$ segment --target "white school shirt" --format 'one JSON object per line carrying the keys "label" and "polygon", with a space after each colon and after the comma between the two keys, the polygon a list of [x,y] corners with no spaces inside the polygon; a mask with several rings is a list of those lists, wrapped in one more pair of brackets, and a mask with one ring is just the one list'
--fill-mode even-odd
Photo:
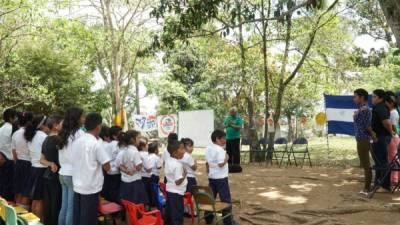
{"label": "white school shirt", "polygon": [[206,161],[209,165],[209,173],[208,175],[209,179],[220,179],[227,178],[228,176],[229,171],[228,167],[228,163],[226,163],[223,167],[219,167],[218,164],[222,163],[225,161],[226,153],[224,149],[220,146],[215,144],[214,144],[207,146],[207,147],[205,151],[205,159]]}
{"label": "white school shirt", "polygon": [[19,160],[23,160],[30,161],[30,152],[28,146],[28,144],[24,136],[25,130],[25,129],[26,128],[22,127],[18,129],[12,136],[11,148],[15,150],[16,151],[17,159]]}
{"label": "white school shirt", "polygon": [[195,161],[192,156],[192,155],[186,152],[185,151],[183,158],[179,160],[183,165],[186,168],[187,172],[187,177],[195,178],[196,176],[195,172],[191,167],[195,165]]}
{"label": "white school shirt", "polygon": [[72,169],[73,184],[73,188],[74,192],[85,195],[99,193],[102,189],[104,181],[102,166],[110,161],[110,159],[106,153],[102,144],[102,141],[97,139],[96,137],[89,133],[85,133],[79,138],[75,140],[72,144],[72,150],[71,155],[73,170]]}
{"label": "white school shirt", "polygon": [[160,157],[154,153],[150,153],[148,158],[149,162],[150,165],[152,169],[151,171],[151,175],[159,176],[160,174],[160,169],[158,169],[162,167],[162,161]]}
{"label": "white school shirt", "polygon": [[394,109],[390,111],[390,120],[392,124],[393,125],[397,126],[399,122],[399,114],[397,110],[395,109]]}
{"label": "white school shirt", "polygon": [[75,134],[70,136],[68,139],[68,143],[60,150],[59,151],[59,162],[61,167],[59,171],[59,174],[65,176],[72,176],[72,172],[73,168],[72,163],[72,146],[75,141],[85,134],[84,130],[78,129]]}
{"label": "white school shirt", "polygon": [[176,185],[176,181],[183,178],[183,166],[181,162],[180,162],[176,159],[171,157],[168,161],[165,162],[165,176],[167,177],[167,181],[166,188],[167,192],[175,193],[177,194],[184,195],[187,185],[188,182],[186,176],[183,182],[179,185]]}
{"label": "white school shirt", "polygon": [[141,175],[142,177],[146,177],[150,178],[151,176],[151,172],[149,172],[145,171],[151,169],[151,166],[149,160],[149,155],[147,151],[141,151],[139,152],[143,165],[141,172]]}
{"label": "white school shirt", "polygon": [[135,173],[132,175],[127,174],[122,171],[121,172],[121,180],[126,183],[130,183],[139,180],[141,180],[142,176],[140,171],[136,171],[135,167],[143,163],[142,162],[139,152],[135,146],[131,145],[122,150],[118,160],[120,165],[121,166],[125,166],[129,171],[133,171]]}
{"label": "white school shirt", "polygon": [[30,155],[30,159],[32,166],[32,167],[39,168],[46,168],[46,166],[41,164],[40,161],[42,150],[42,145],[47,136],[47,134],[40,130],[38,130],[33,138],[31,142],[28,142],[29,153]]}
{"label": "white school shirt", "polygon": [[119,152],[118,141],[117,141],[114,140],[109,143],[103,142],[105,146],[105,150],[108,155],[110,158],[111,159],[110,164],[111,169],[107,173],[111,175],[119,174],[120,173],[119,168],[116,164],[116,159]]}
{"label": "white school shirt", "polygon": [[12,154],[11,144],[12,132],[12,124],[7,122],[1,127],[0,128],[0,151],[10,160],[12,160],[13,159]]}
{"label": "white school shirt", "polygon": [[171,158],[170,154],[167,149],[168,148],[166,148],[163,153],[162,155],[162,159],[164,163]]}

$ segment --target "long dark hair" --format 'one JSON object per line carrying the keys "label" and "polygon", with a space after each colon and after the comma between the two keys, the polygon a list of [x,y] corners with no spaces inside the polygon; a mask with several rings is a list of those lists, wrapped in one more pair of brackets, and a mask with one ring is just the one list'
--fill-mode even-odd
{"label": "long dark hair", "polygon": [[25,129],[24,136],[27,141],[30,142],[32,141],[37,131],[38,130],[39,130],[41,126],[46,124],[46,121],[47,117],[42,115],[43,116],[35,116],[32,121],[27,123],[25,127]]}
{"label": "long dark hair", "polygon": [[60,149],[61,149],[68,144],[68,140],[70,136],[74,136],[77,131],[81,128],[80,120],[82,116],[84,111],[81,108],[77,107],[72,107],[67,109],[63,122],[63,125],[59,135],[60,137]]}
{"label": "long dark hair", "polygon": [[25,127],[28,122],[32,121],[33,117],[34,117],[32,112],[22,112],[18,113],[18,125],[21,127]]}
{"label": "long dark hair", "polygon": [[135,138],[140,135],[140,132],[133,130],[129,130],[126,132],[122,132],[119,136],[118,146],[121,147],[127,146],[131,144],[132,143],[130,143],[133,138]]}

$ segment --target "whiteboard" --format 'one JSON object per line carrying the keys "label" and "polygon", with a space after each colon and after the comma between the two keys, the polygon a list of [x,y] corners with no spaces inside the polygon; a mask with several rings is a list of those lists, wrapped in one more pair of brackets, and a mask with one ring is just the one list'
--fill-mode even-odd
{"label": "whiteboard", "polygon": [[178,113],[178,134],[179,138],[191,138],[194,142],[194,147],[205,147],[211,143],[211,135],[214,130],[214,110],[197,110],[195,111],[182,111]]}

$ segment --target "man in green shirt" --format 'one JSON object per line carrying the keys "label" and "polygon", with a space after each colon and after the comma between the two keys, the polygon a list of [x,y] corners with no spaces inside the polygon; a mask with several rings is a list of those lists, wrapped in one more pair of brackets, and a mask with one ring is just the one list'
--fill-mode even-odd
{"label": "man in green shirt", "polygon": [[228,163],[230,167],[233,165],[240,165],[240,131],[243,125],[243,121],[239,115],[238,116],[237,107],[233,107],[229,110],[229,114],[224,121],[224,126],[226,130],[226,149],[228,156],[229,154],[229,159]]}

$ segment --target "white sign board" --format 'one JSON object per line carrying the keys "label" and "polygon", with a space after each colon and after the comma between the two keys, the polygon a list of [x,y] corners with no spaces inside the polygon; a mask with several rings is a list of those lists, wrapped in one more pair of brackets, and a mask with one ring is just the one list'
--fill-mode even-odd
{"label": "white sign board", "polygon": [[170,114],[172,115],[168,115],[158,116],[157,119],[158,134],[160,138],[164,138],[168,136],[171,133],[177,133],[178,129],[178,116],[175,114]]}
{"label": "white sign board", "polygon": [[178,128],[178,132],[179,138],[191,138],[194,142],[194,147],[205,147],[211,143],[211,135],[214,130],[214,110],[198,110],[196,111],[183,111],[178,113],[179,121]]}

